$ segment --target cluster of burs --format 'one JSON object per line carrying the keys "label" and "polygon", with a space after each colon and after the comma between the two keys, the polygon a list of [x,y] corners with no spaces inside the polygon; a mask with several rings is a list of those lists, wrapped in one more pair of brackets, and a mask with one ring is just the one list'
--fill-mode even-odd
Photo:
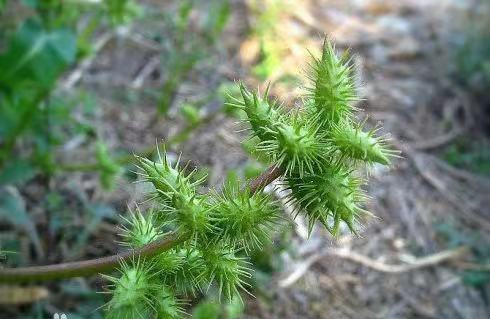
{"label": "cluster of burs", "polygon": [[[134,258],[131,263],[123,263],[119,270],[119,277],[109,277],[112,297],[106,308],[107,318],[178,318],[184,315],[183,302],[177,298],[205,292],[211,287],[224,299],[240,298],[239,291],[247,288],[251,273],[246,256],[252,249],[260,248],[283,218],[274,200],[268,195],[232,184],[225,185],[222,192],[198,193],[198,187],[203,181],[177,163],[171,164],[164,151],[157,162],[142,158],[137,159],[145,180],[152,183],[155,189],[151,196],[155,207],[143,215],[139,211],[132,214],[122,232],[124,243],[132,248],[142,247],[162,238],[169,232],[178,236],[179,242],[153,258]],[[359,169],[377,163],[388,166],[391,156],[396,156],[396,151],[388,149],[386,137],[376,135],[377,129],[366,131],[355,117],[356,108],[352,105],[358,100],[351,64],[346,55],[338,56],[330,43],[325,41],[320,58],[314,58],[310,66],[307,92],[302,98],[302,106],[289,111],[269,99],[267,89],[263,96],[240,85],[242,99],[236,99],[233,106],[245,112],[252,133],[251,140],[257,153],[266,156],[272,165],[276,165],[282,172],[281,186],[296,215],[302,214],[308,222],[310,233],[317,220],[333,235],[337,235],[343,224],[355,233],[361,215],[367,213],[361,206],[366,196],[360,187],[366,183]]]}

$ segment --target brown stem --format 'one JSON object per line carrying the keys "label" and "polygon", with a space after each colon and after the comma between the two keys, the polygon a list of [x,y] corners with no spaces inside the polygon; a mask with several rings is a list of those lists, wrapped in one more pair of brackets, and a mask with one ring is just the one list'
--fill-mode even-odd
{"label": "brown stem", "polygon": [[249,187],[252,194],[255,193],[271,183],[278,178],[284,173],[282,169],[276,165],[272,165],[274,166],[271,166],[264,172],[261,175],[249,182],[248,187]]}
{"label": "brown stem", "polygon": [[[173,232],[165,236],[165,238],[158,240],[140,248],[126,251],[115,255],[89,260],[49,265],[14,268],[0,269],[0,283],[14,283],[53,280],[76,277],[89,276],[100,273],[106,273],[111,271],[118,267],[121,261],[130,261],[135,258],[144,257],[151,257],[168,250],[186,241],[188,237],[179,235]],[[248,185],[251,194],[256,193],[282,175],[282,170],[275,166],[271,166],[257,178],[251,181]]]}

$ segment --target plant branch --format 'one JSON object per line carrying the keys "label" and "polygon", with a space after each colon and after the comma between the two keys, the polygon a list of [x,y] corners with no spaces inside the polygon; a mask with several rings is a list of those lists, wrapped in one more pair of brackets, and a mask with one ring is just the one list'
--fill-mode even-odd
{"label": "plant branch", "polygon": [[[67,278],[89,276],[101,273],[107,273],[112,271],[119,266],[121,261],[130,261],[136,258],[145,257],[152,257],[170,249],[190,239],[185,236],[179,236],[177,233],[173,232],[160,239],[140,248],[130,250],[110,256],[89,260],[72,262],[41,266],[35,266],[15,268],[0,269],[0,283],[13,283],[54,280]],[[248,184],[251,194],[255,194],[283,174],[282,170],[276,166],[272,166],[259,176]]]}

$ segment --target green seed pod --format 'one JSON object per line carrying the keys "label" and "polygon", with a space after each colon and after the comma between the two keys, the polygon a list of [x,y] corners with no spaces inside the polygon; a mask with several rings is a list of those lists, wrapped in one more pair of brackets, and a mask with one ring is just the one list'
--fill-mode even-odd
{"label": "green seed pod", "polygon": [[328,146],[325,142],[325,138],[318,132],[319,126],[310,121],[307,121],[297,113],[291,113],[286,120],[276,124],[269,132],[271,132],[271,139],[263,141],[257,145],[258,150],[271,154],[272,161],[278,165],[284,168],[286,175],[297,174],[301,176],[306,172],[312,173],[319,170],[328,156]]}
{"label": "green seed pod", "polygon": [[376,128],[365,133],[362,129],[362,124],[357,124],[351,125],[348,123],[343,122],[338,125],[335,125],[331,131],[331,141],[333,142],[343,155],[353,159],[361,160],[370,163],[376,162],[385,165],[390,165],[390,157],[397,156],[398,152],[389,148],[387,144],[388,140],[386,137],[376,137],[375,134],[377,130]]}
{"label": "green seed pod", "polygon": [[347,169],[339,165],[326,167],[321,174],[309,174],[302,177],[297,177],[291,176],[286,179],[286,185],[291,191],[291,196],[290,201],[295,203],[299,212],[301,208],[306,213],[309,223],[309,231],[311,231],[315,222],[319,220],[333,235],[337,235],[339,229],[340,221],[344,221],[352,232],[356,232],[355,227],[355,221],[359,213],[364,211],[360,206],[366,197],[360,187],[362,183],[360,179],[353,177]]}
{"label": "green seed pod", "polygon": [[182,307],[182,302],[175,298],[175,296],[165,287],[161,287],[154,298],[155,300],[155,305],[156,319],[175,319],[182,318],[184,314],[184,311]]}
{"label": "green seed pod", "polygon": [[177,225],[177,231],[182,234],[188,234],[195,239],[205,239],[210,234],[214,232],[215,228],[212,223],[212,217],[211,215],[213,206],[208,203],[208,197],[200,195],[194,195],[193,197],[187,200],[181,199],[180,198],[174,201],[174,208],[168,215],[172,222]]}
{"label": "green seed pod", "polygon": [[170,276],[178,272],[182,267],[185,261],[184,259],[185,255],[180,252],[181,251],[180,247],[163,252],[156,257],[155,258],[155,262],[156,268],[162,271],[162,275],[166,276]]}
{"label": "green seed pod", "polygon": [[146,181],[151,182],[156,189],[158,196],[168,205],[177,200],[184,201],[182,202],[188,201],[195,196],[196,191],[196,187],[204,181],[205,177],[193,182],[192,181],[192,176],[193,172],[187,175],[184,174],[185,168],[181,170],[179,168],[180,157],[174,167],[171,166],[164,150],[163,159],[159,151],[159,163],[156,163],[145,158],[137,157],[140,169],[144,172],[142,175]]}
{"label": "green seed pod", "polygon": [[349,63],[346,53],[340,57],[336,55],[334,46],[328,41],[323,43],[322,55],[320,59],[313,58],[309,77],[313,85],[307,88],[309,92],[308,97],[314,102],[309,104],[314,107],[313,110],[309,110],[311,114],[315,114],[321,125],[327,130],[332,123],[338,123],[342,118],[350,117],[355,108],[350,104],[358,99],[352,74],[352,68]]}
{"label": "green seed pod", "polygon": [[159,238],[162,234],[162,232],[155,222],[155,215],[153,211],[148,212],[146,217],[141,214],[139,208],[137,208],[136,212],[130,211],[130,215],[128,218],[122,217],[127,224],[127,226],[122,226],[120,235],[123,237],[123,245],[135,248],[143,246]]}
{"label": "green seed pod", "polygon": [[176,293],[183,294],[191,293],[191,294],[195,295],[197,291],[201,291],[202,283],[199,278],[204,271],[204,263],[200,251],[194,248],[176,248],[162,253],[155,257],[155,269],[158,269],[158,273],[161,281],[174,288]]}
{"label": "green seed pod", "polygon": [[229,301],[233,299],[233,297],[239,297],[239,289],[245,290],[245,286],[249,286],[244,280],[251,277],[250,270],[248,263],[245,258],[237,257],[234,250],[228,247],[219,244],[217,245],[208,245],[202,248],[202,252],[204,263],[206,267],[205,272],[200,276],[211,285],[212,281],[216,282],[220,296],[224,296]]}
{"label": "green seed pod", "polygon": [[152,267],[146,263],[138,260],[130,265],[122,263],[120,269],[121,277],[118,278],[109,276],[103,276],[112,283],[108,286],[112,291],[112,299],[107,303],[106,308],[107,318],[121,319],[146,318],[150,317],[152,306],[152,297],[154,292],[158,291],[159,286],[152,283]]}
{"label": "green seed pod", "polygon": [[274,225],[278,225],[279,219],[278,208],[276,204],[272,201],[271,197],[262,193],[258,193],[251,195],[248,190],[240,191],[238,184],[228,183],[224,189],[222,195],[216,195],[216,204],[213,210],[213,217],[217,230],[216,242],[226,242],[233,246],[238,246],[243,247],[247,251],[254,248],[260,248],[265,241],[270,240],[270,234]]}
{"label": "green seed pod", "polygon": [[[163,281],[171,287],[175,287],[175,294],[191,294],[196,295],[196,292],[201,291],[204,284],[202,275],[205,271],[205,267],[201,252],[195,248],[191,247],[174,250],[172,257],[167,256],[158,260],[157,263],[158,268],[162,270],[161,274]],[[174,265],[169,264],[174,261]],[[173,269],[169,268],[173,265]],[[166,269],[170,269],[167,273]],[[168,260],[173,257],[173,260]]]}
{"label": "green seed pod", "polygon": [[262,98],[255,92],[250,92],[241,82],[239,85],[243,100],[235,100],[234,103],[229,103],[228,105],[232,106],[244,111],[246,113],[253,132],[253,136],[257,136],[262,141],[272,139],[271,130],[281,119],[282,115],[279,111],[276,103],[268,101],[269,86],[266,90]]}

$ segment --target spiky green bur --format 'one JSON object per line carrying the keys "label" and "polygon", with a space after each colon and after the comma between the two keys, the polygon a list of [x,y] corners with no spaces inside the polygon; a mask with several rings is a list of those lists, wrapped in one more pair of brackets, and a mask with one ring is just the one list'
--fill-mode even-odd
{"label": "spiky green bur", "polygon": [[204,283],[202,280],[202,274],[205,270],[205,267],[201,252],[195,248],[178,248],[163,253],[156,258],[156,267],[161,270],[160,276],[163,282],[172,287],[174,287],[176,293],[181,294],[190,294],[195,295],[197,291],[202,291],[202,287]]}
{"label": "spiky green bur", "polygon": [[[365,132],[361,129],[363,125],[356,122],[354,102],[359,101],[356,91],[352,65],[346,54],[338,56],[333,45],[325,40],[320,58],[313,58],[308,78],[311,82],[303,101],[303,107],[293,112],[284,113],[279,110],[276,103],[273,107],[261,107],[257,94],[251,93],[240,84],[243,101],[239,106],[246,111],[254,137],[262,140],[253,146],[257,152],[267,153],[269,162],[283,169],[287,186],[291,191],[288,199],[295,203],[306,215],[309,221],[310,232],[316,220],[322,222],[331,233],[338,234],[340,222],[345,222],[354,233],[356,221],[365,198],[360,187],[361,182],[354,172],[362,164],[378,163],[388,165],[391,157],[396,156],[397,152],[387,148],[387,138],[376,136],[377,129]],[[268,101],[267,94],[260,101]]]}
{"label": "spiky green bur", "polygon": [[302,177],[292,176],[286,178],[286,187],[291,190],[292,196],[290,200],[306,213],[309,224],[310,233],[317,219],[334,235],[338,234],[340,221],[344,221],[351,230],[355,233],[355,223],[358,216],[359,212],[363,211],[360,206],[366,197],[360,187],[363,184],[361,179],[353,177],[351,172],[339,165],[326,167],[321,174],[309,174]]}
{"label": "spiky green bur", "polygon": [[192,182],[192,172],[186,176],[183,171],[179,169],[179,161],[172,167],[165,153],[162,159],[161,155],[158,163],[145,158],[137,157],[139,164],[139,166],[143,172],[142,176],[147,181],[152,183],[156,190],[158,197],[162,199],[165,204],[170,205],[180,201],[187,201],[194,197],[196,193],[196,188],[203,180]]}
{"label": "spiky green bur", "polygon": [[123,263],[120,270],[121,277],[117,278],[115,277],[105,276],[111,283],[109,287],[112,289],[112,298],[107,305],[107,319],[118,319],[149,318],[152,307],[152,299],[153,293],[158,290],[158,286],[152,283],[152,274],[147,266],[144,262],[139,261],[131,265]]}
{"label": "spiky green bur", "polygon": [[211,234],[216,230],[212,222],[212,206],[208,202],[208,197],[197,195],[196,196],[187,201],[182,201],[175,204],[175,209],[170,212],[169,216],[173,222],[177,227],[177,231],[181,234],[189,234],[194,239],[206,240],[209,234]]}
{"label": "spiky green bur", "polygon": [[156,315],[155,319],[175,319],[182,318],[184,314],[184,311],[182,307],[182,303],[177,299],[176,299],[174,294],[173,294],[165,287],[161,287],[157,293],[155,297],[156,302],[155,309]]}
{"label": "spiky green bur", "polygon": [[390,165],[390,157],[396,156],[398,152],[389,148],[387,144],[387,138],[382,136],[375,136],[376,129],[371,130],[366,132],[362,130],[362,125],[356,124],[352,125],[348,123],[334,126],[331,131],[331,140],[344,156],[354,159],[361,160],[368,163],[379,163],[385,165]]}
{"label": "spiky green bur", "polygon": [[257,150],[269,153],[273,161],[279,166],[284,168],[286,175],[297,174],[301,175],[305,172],[313,173],[319,170],[327,155],[328,146],[324,136],[318,132],[318,128],[313,125],[314,123],[308,121],[296,113],[297,114],[289,114],[286,120],[276,123],[269,131],[272,137],[268,140],[265,140],[258,144]]}
{"label": "spiky green bur", "polygon": [[162,201],[164,205],[160,219],[173,224],[177,225],[177,230],[182,234],[188,234],[195,238],[202,236],[212,231],[212,226],[210,218],[210,211],[212,207],[207,203],[207,197],[198,194],[196,188],[201,184],[205,177],[196,181],[191,181],[195,170],[186,176],[183,171],[186,169],[179,169],[179,161],[173,168],[169,162],[165,153],[163,157],[160,154],[160,162],[157,163],[144,158],[138,158],[140,168],[144,171],[143,176],[145,180],[152,183],[156,189],[157,195]]}
{"label": "spiky green bur", "polygon": [[268,96],[269,88],[267,88],[262,98],[258,92],[250,92],[241,82],[239,86],[242,96],[242,100],[236,100],[235,98],[233,103],[227,103],[231,106],[242,110],[247,114],[248,120],[252,128],[253,136],[257,136],[262,141],[268,140],[271,138],[272,130],[283,115],[279,112],[277,104],[268,100]]}
{"label": "spiky green bur", "polygon": [[216,242],[224,242],[233,246],[242,247],[247,251],[254,248],[260,248],[264,242],[270,239],[270,234],[274,226],[278,224],[279,220],[279,213],[277,205],[272,201],[271,197],[262,193],[250,194],[249,190],[240,191],[238,185],[230,184],[225,186],[222,195],[217,195],[216,204],[213,210],[213,216],[216,227],[219,231],[215,239]]}
{"label": "spiky green bur", "polygon": [[201,275],[203,281],[207,281],[210,285],[215,281],[220,296],[224,297],[229,301],[236,297],[240,299],[239,290],[245,290],[248,285],[245,280],[251,278],[250,269],[245,258],[236,256],[234,249],[220,244],[204,246],[202,252],[202,254],[205,266],[205,271]]}
{"label": "spiky green bur", "polygon": [[307,88],[309,92],[308,97],[315,102],[309,105],[315,107],[311,112],[317,115],[323,128],[328,129],[331,124],[337,123],[342,119],[350,117],[355,108],[353,108],[352,103],[358,100],[354,80],[352,74],[352,67],[348,65],[350,64],[346,54],[337,57],[334,46],[330,42],[325,41],[323,46],[321,59],[314,58],[311,67],[311,73],[309,76],[313,86]]}
{"label": "spiky green bur", "polygon": [[120,235],[122,236],[123,240],[123,244],[130,247],[135,248],[141,247],[148,244],[157,239],[162,235],[161,227],[156,223],[155,219],[155,215],[153,211],[149,211],[145,218],[138,207],[135,212],[130,211],[130,218],[123,217],[127,225],[122,226]]}
{"label": "spiky green bur", "polygon": [[182,317],[183,312],[180,301],[172,294],[168,290],[163,281],[159,280],[159,271],[155,263],[143,260],[138,260],[130,264],[122,263],[119,270],[121,274],[119,278],[108,276],[104,276],[109,280],[112,291],[112,298],[106,306],[106,318],[113,319],[155,318],[174,319]]}

